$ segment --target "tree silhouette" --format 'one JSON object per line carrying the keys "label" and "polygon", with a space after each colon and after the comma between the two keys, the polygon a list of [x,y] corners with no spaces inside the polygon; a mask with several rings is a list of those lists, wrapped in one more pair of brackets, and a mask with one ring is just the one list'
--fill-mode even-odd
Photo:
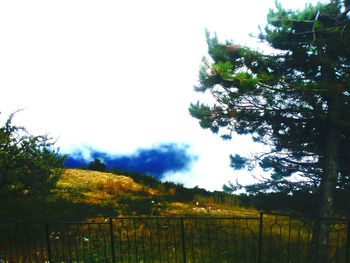
{"label": "tree silhouette", "polygon": [[100,171],[102,171],[103,172],[107,170],[107,169],[106,165],[103,162],[102,163],[100,159],[96,158],[91,162],[90,163],[88,167],[89,170]]}

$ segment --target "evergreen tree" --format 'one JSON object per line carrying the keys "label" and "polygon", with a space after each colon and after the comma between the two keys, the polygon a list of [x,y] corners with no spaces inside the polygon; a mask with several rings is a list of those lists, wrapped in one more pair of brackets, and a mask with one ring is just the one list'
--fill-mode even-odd
{"label": "evergreen tree", "polygon": [[65,156],[61,156],[58,151],[53,149],[53,143],[51,139],[46,136],[34,136],[29,134],[24,127],[17,126],[12,124],[14,114],[11,114],[5,123],[0,129],[0,196],[36,195],[46,195],[54,188],[62,172],[63,164]]}
{"label": "evergreen tree", "polygon": [[[205,58],[199,74],[200,84],[195,90],[201,92],[210,91],[216,102],[212,105],[200,103],[192,104],[189,109],[192,116],[199,119],[201,127],[210,129],[215,133],[219,133],[225,139],[230,139],[232,132],[240,134],[250,134],[255,141],[268,145],[271,150],[251,159],[237,155],[231,156],[232,166],[237,169],[246,167],[251,168],[256,161],[263,169],[273,174],[266,182],[248,187],[248,190],[272,190],[290,193],[300,190],[316,193],[319,197],[319,216],[323,218],[331,217],[333,213],[335,189],[350,189],[350,166],[348,161],[350,141],[350,25],[349,21],[350,1],[341,2],[337,0],[327,4],[307,5],[303,11],[284,10],[280,4],[276,4],[276,9],[269,12],[267,26],[260,32],[259,39],[273,47],[275,53],[265,54],[246,47],[238,46],[231,42],[220,43],[217,38],[207,33],[207,39],[210,58]],[[299,180],[289,180],[295,175]]]}
{"label": "evergreen tree", "polygon": [[102,162],[101,161],[100,159],[96,158],[92,161],[91,161],[88,167],[89,170],[100,171],[104,172],[104,171],[108,170],[107,169],[106,165]]}

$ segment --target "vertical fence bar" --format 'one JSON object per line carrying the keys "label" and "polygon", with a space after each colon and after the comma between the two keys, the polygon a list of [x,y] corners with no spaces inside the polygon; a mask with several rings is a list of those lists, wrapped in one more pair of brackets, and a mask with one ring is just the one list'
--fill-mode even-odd
{"label": "vertical fence bar", "polygon": [[186,255],[186,251],[185,236],[184,224],[184,220],[182,217],[180,220],[181,227],[181,231],[182,245],[182,246],[183,262],[185,263],[187,262]]}
{"label": "vertical fence bar", "polygon": [[209,258],[209,262],[211,263],[212,261],[211,246],[210,231],[209,223],[209,219],[207,217],[206,222],[207,238],[208,242],[208,246]]}
{"label": "vertical fence bar", "polygon": [[288,247],[287,254],[288,252],[287,258],[287,262],[290,262],[291,252],[291,239],[292,223],[292,217],[293,216],[289,215],[289,219],[288,234]]}
{"label": "vertical fence bar", "polygon": [[139,262],[138,257],[138,247],[136,233],[136,227],[135,218],[133,218],[133,227],[134,241],[135,257],[135,261],[138,262]]}
{"label": "vertical fence bar", "polygon": [[159,219],[157,216],[156,221],[157,234],[158,250],[159,262],[161,263],[162,261],[161,252],[161,248],[160,233]]}
{"label": "vertical fence bar", "polygon": [[262,253],[263,237],[263,214],[265,213],[261,212],[260,211],[259,226],[259,239],[258,256],[258,263],[261,263],[262,261]]}
{"label": "vertical fence bar", "polygon": [[112,218],[109,218],[109,227],[110,235],[111,251],[111,257],[112,263],[115,263],[116,262],[115,253],[115,248],[114,237],[113,220]]}
{"label": "vertical fence bar", "polygon": [[346,250],[346,262],[349,263],[350,263],[350,250],[349,252],[350,248],[350,219],[347,223],[347,235]]}
{"label": "vertical fence bar", "polygon": [[51,248],[50,240],[49,231],[49,227],[48,223],[45,224],[46,240],[47,244],[48,256],[48,262],[50,263],[54,262],[52,261]]}

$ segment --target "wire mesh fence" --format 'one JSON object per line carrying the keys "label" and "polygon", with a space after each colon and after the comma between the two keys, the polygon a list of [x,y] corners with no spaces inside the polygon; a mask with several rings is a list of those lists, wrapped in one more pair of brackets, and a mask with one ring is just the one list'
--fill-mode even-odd
{"label": "wire mesh fence", "polygon": [[[310,262],[310,254],[315,223],[315,219],[297,217],[289,215],[260,213],[258,217],[172,217],[134,217],[112,218],[97,222],[18,223],[0,223],[0,263],[17,262],[113,262],[133,262],[137,263],[156,262],[173,262],[177,263],[188,262],[198,262],[202,263],[211,262]],[[349,248],[350,242],[349,231],[349,222],[342,220],[327,220],[328,232],[325,257],[319,262],[349,262]]]}

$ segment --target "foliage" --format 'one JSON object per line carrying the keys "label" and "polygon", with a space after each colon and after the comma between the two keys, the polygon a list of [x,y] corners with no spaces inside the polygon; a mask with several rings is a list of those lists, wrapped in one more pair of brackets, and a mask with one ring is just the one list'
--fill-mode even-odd
{"label": "foliage", "polygon": [[275,53],[267,54],[245,47],[235,45],[231,42],[220,43],[217,37],[207,33],[207,40],[210,58],[205,58],[199,73],[200,85],[194,89],[199,92],[209,91],[215,99],[213,106],[198,102],[191,104],[189,111],[191,115],[199,120],[201,126],[221,135],[225,139],[231,138],[232,133],[250,134],[254,141],[267,145],[269,150],[252,158],[242,157],[237,155],[231,156],[232,167],[236,169],[246,168],[250,170],[257,164],[271,174],[271,179],[245,188],[250,192],[273,191],[291,194],[302,191],[317,194],[321,217],[328,217],[332,215],[334,206],[333,197],[335,189],[350,189],[349,170],[350,123],[348,118],[350,111],[350,50],[349,46],[350,36],[349,5],[342,9],[340,1],[332,1],[328,4],[309,5],[302,11],[285,10],[278,3],[275,10],[271,9],[268,15],[268,25],[260,32],[259,39],[272,47]]}
{"label": "foliage", "polygon": [[107,170],[107,168],[105,164],[99,159],[95,158],[97,159],[95,159],[91,162],[90,163],[88,167],[89,170],[97,171],[101,171],[103,172]]}
{"label": "foliage", "polygon": [[57,150],[53,149],[54,142],[46,136],[35,136],[28,133],[24,127],[17,126],[12,123],[15,112],[9,116],[9,117],[3,126],[0,127],[0,195],[4,196],[23,195],[47,195],[55,186],[60,177],[62,170],[65,156],[61,156]]}

